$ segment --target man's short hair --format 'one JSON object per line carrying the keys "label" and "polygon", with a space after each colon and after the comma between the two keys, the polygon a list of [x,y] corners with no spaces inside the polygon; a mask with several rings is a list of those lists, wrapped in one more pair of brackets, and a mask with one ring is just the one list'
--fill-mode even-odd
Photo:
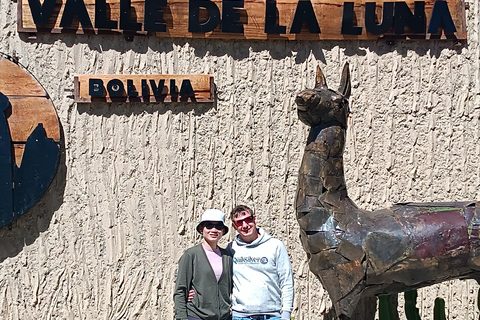
{"label": "man's short hair", "polygon": [[242,212],[247,212],[253,217],[254,217],[254,213],[252,209],[249,207],[245,205],[238,205],[231,211],[230,216],[231,221],[235,221],[233,220],[238,217],[238,215]]}

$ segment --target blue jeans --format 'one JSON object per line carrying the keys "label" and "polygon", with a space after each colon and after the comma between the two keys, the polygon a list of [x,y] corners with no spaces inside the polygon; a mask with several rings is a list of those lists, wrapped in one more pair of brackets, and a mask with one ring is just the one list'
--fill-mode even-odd
{"label": "blue jeans", "polygon": [[[249,320],[252,318],[248,317],[234,317],[236,316],[232,317],[232,320]],[[269,317],[271,318],[266,318],[264,319],[271,320],[281,320],[281,318],[279,317]]]}

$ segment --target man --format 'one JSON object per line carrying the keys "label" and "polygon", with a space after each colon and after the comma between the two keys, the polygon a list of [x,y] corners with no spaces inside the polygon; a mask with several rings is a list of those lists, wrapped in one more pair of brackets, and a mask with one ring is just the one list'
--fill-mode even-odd
{"label": "man", "polygon": [[236,239],[227,246],[233,255],[233,275],[232,312],[233,320],[265,319],[272,320],[289,320],[293,307],[293,299],[294,293],[292,269],[287,251],[283,243],[267,234],[264,230],[256,227],[256,217],[252,209],[243,205],[239,205],[232,210],[230,217],[233,223],[233,227],[238,233]]}

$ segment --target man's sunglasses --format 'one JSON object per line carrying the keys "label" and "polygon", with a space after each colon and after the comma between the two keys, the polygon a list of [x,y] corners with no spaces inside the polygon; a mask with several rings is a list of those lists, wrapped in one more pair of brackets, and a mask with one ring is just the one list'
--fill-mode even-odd
{"label": "man's sunglasses", "polygon": [[250,217],[247,217],[243,219],[234,221],[234,222],[237,227],[241,227],[243,225],[243,221],[244,222],[248,224],[253,223],[254,221],[254,217],[252,216],[248,216]]}
{"label": "man's sunglasses", "polygon": [[224,225],[221,223],[204,222],[203,225],[206,229],[210,229],[215,228],[215,229],[220,231],[224,229]]}

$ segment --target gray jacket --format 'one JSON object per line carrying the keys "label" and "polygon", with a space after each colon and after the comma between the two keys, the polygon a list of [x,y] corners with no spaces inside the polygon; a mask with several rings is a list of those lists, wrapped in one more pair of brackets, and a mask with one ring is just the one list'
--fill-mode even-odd
{"label": "gray jacket", "polygon": [[[176,285],[174,294],[175,312],[175,319],[180,320],[186,320],[188,316],[205,320],[222,320],[230,317],[230,296],[232,289],[232,256],[227,250],[220,248],[222,256],[223,270],[222,274],[218,282],[203,249],[201,243],[191,248],[187,249],[180,259],[178,265],[178,271]],[[188,290],[195,289],[195,294],[192,302],[187,302]]]}

